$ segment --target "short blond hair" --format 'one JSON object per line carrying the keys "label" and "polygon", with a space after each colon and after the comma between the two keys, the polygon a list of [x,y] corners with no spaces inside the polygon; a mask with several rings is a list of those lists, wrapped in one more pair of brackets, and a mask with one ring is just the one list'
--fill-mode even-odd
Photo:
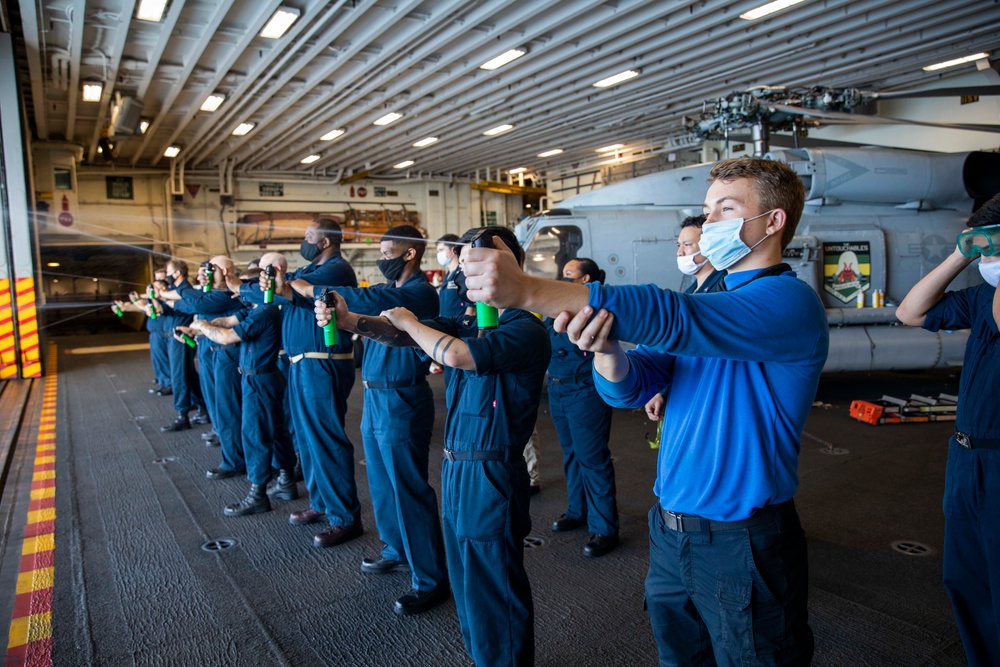
{"label": "short blond hair", "polygon": [[722,161],[713,166],[710,172],[709,184],[717,180],[727,182],[743,178],[751,181],[762,211],[781,209],[786,213],[786,224],[783,230],[781,241],[782,250],[788,245],[794,236],[803,210],[805,198],[805,189],[800,178],[788,165],[777,161],[758,158],[741,157],[736,159]]}

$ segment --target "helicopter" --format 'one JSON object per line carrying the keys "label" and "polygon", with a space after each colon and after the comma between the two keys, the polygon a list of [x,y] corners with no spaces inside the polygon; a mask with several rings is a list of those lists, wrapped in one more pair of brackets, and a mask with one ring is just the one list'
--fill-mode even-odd
{"label": "helicopter", "polygon": [[[750,128],[756,156],[784,162],[801,177],[807,193],[802,219],[782,258],[823,300],[831,328],[829,357],[823,372],[910,370],[961,366],[968,332],[931,332],[899,325],[894,309],[916,282],[949,255],[971,212],[1000,190],[1000,154],[983,152],[933,153],[886,148],[854,147],[769,149],[770,132],[803,128],[829,122],[860,122],[852,111],[869,108],[878,96],[853,89],[815,88],[794,92],[778,87],[758,87],[706,102],[700,118],[690,119],[686,129],[704,139],[723,137],[728,140],[737,130]],[[526,251],[526,273],[554,277],[570,259],[590,256],[607,272],[607,284],[653,284],[666,289],[684,290],[692,279],[680,273],[673,260],[681,220],[700,213],[712,162],[642,176],[574,196],[519,223],[515,230]],[[957,290],[983,281],[974,266],[964,271],[949,287]],[[928,123],[935,126],[997,131],[997,126]],[[875,302],[877,289],[885,298],[885,307],[856,307]],[[1000,87],[995,87],[979,94],[998,94]]]}

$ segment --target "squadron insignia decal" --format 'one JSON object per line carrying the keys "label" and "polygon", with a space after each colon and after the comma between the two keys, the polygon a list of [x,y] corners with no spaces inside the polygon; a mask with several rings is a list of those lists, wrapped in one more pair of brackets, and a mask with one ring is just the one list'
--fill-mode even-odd
{"label": "squadron insignia decal", "polygon": [[859,292],[867,290],[870,285],[871,266],[870,261],[870,242],[823,243],[824,261],[824,290],[845,304],[855,300]]}

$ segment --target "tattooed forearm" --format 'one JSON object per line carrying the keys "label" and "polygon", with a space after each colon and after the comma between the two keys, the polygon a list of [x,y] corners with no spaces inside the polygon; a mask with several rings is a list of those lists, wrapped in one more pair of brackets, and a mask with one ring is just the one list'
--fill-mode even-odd
{"label": "tattooed forearm", "polygon": [[397,329],[384,317],[375,317],[359,316],[356,333],[382,344],[392,347],[412,347],[417,345],[408,334]]}
{"label": "tattooed forearm", "polygon": [[450,339],[449,341],[441,351],[440,357],[435,356],[437,355],[432,355],[432,358],[440,364],[445,365],[444,360],[446,354],[448,350],[454,343],[457,339],[453,337],[449,337]]}

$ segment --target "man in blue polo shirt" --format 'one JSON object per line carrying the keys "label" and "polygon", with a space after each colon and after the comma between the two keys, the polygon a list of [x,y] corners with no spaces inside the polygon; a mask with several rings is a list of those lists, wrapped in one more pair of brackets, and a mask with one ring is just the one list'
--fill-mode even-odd
{"label": "man in blue polo shirt", "polygon": [[[655,491],[659,499],[649,513],[650,563],[644,592],[662,665],[739,664],[804,665],[810,662],[815,644],[808,623],[806,542],[792,501],[798,482],[797,469],[801,435],[827,355],[829,340],[825,311],[816,293],[781,262],[782,250],[792,238],[804,205],[804,187],[793,169],[777,161],[743,158],[714,165],[704,208],[706,216],[700,250],[716,269],[727,270],[726,291],[694,296],[652,286],[582,286],[525,276],[507,252],[473,248],[465,264],[470,297],[501,307],[518,306],[556,318],[555,326],[583,350],[595,352],[595,383],[602,396],[615,407],[639,407],[666,385],[670,387],[664,419],[673,426],[661,442]],[[627,353],[616,342],[620,339],[643,345]]]}
{"label": "man in blue polo shirt", "polygon": [[[530,312],[508,308],[500,313],[497,327],[479,329],[474,315],[421,321],[404,307],[386,311],[383,317],[364,317],[350,313],[339,299],[337,307],[338,324],[386,345],[417,345],[432,359],[455,370],[448,382],[449,411],[445,426],[445,457],[442,470],[442,523],[449,571],[465,647],[477,665],[531,665],[534,659],[533,602],[523,560],[523,540],[530,530],[528,475],[522,452],[536,421],[544,375],[550,359],[549,337],[542,323]],[[461,241],[468,244],[478,233],[497,238],[522,264],[524,254],[511,230],[502,227],[490,227],[468,231]],[[317,306],[317,323],[325,322],[327,309]]]}
{"label": "man in blue polo shirt", "polygon": [[[411,590],[395,601],[394,612],[405,615],[420,613],[447,599],[449,594],[436,495],[428,480],[428,456],[435,414],[433,394],[426,380],[429,361],[411,347],[392,347],[372,342],[364,346],[362,374],[365,389],[362,428],[366,465],[376,524],[383,544],[379,558],[363,558],[360,569],[368,574],[380,574],[408,568],[411,572]],[[388,230],[380,242],[381,257],[377,264],[388,282],[365,288],[333,288],[354,314],[374,316],[397,306],[407,308],[420,318],[428,319],[438,315],[438,296],[420,269],[426,241],[415,227],[405,224]],[[291,286],[309,299],[321,296],[322,288],[295,280]]]}
{"label": "man in blue polo shirt", "polygon": [[[331,218],[320,218],[307,227],[299,253],[310,263],[303,268],[286,273],[277,266],[273,302],[282,307],[282,347],[289,357],[288,386],[290,415],[296,447],[300,456],[304,480],[309,493],[310,507],[289,514],[289,522],[297,526],[326,520],[330,525],[312,538],[315,547],[336,546],[363,534],[355,479],[354,448],[344,429],[348,397],[355,381],[353,346],[350,336],[341,334],[337,346],[327,347],[321,329],[316,326],[313,301],[297,294],[285,281],[301,280],[314,285],[357,287],[357,280],[353,269],[340,253],[342,233],[339,224]],[[269,277],[262,271],[257,284],[243,284],[239,295],[250,303],[263,304]],[[274,260],[265,255],[260,261],[264,269]]]}
{"label": "man in blue polo shirt", "polygon": [[[1000,551],[1000,466],[1000,416],[995,397],[1000,370],[1000,290],[996,290],[1000,275],[1000,194],[979,208],[968,221],[970,229],[960,235],[955,251],[913,287],[896,310],[896,316],[906,325],[922,327],[930,331],[972,329],[966,347],[961,377],[955,431],[949,442],[944,495],[945,533],[943,570],[944,584],[952,603],[968,662],[975,667],[1000,665],[1000,566],[995,557]],[[985,282],[969,288],[946,293],[947,286],[979,256],[978,268]]]}

